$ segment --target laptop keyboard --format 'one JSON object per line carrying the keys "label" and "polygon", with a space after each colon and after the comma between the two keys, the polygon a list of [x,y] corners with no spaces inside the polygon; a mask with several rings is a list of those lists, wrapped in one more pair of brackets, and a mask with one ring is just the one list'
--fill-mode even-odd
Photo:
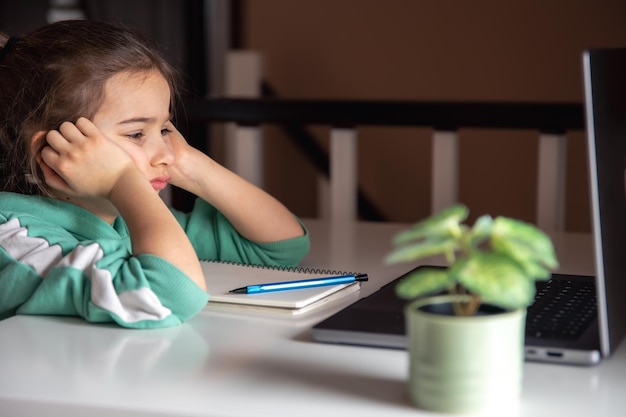
{"label": "laptop keyboard", "polygon": [[553,280],[537,282],[537,291],[534,303],[527,309],[526,336],[547,339],[577,339],[597,315],[595,284],[591,282],[568,280]]}

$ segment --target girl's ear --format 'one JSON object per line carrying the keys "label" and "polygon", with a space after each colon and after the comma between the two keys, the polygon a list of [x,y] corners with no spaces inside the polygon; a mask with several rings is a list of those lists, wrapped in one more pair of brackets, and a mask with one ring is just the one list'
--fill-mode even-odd
{"label": "girl's ear", "polygon": [[39,130],[33,134],[30,139],[30,147],[31,151],[34,149],[36,144],[40,141],[43,136],[46,136],[46,131],[44,130]]}
{"label": "girl's ear", "polygon": [[30,143],[30,150],[31,152],[35,152],[41,149],[42,148],[39,144],[42,138],[46,135],[46,131],[37,131],[32,135]]}

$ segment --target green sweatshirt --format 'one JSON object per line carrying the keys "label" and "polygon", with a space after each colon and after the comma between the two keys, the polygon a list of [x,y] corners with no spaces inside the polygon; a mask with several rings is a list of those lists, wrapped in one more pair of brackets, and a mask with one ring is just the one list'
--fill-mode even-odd
{"label": "green sweatshirt", "polygon": [[[124,327],[139,328],[152,328],[178,325],[200,311],[208,301],[208,295],[175,266],[160,257],[148,254],[132,255],[130,239],[126,223],[119,216],[111,226],[90,212],[70,203],[49,198],[0,192],[0,318],[18,314],[36,314],[80,316],[91,322],[114,322]],[[171,210],[186,232],[200,259],[238,262],[267,265],[295,265],[309,252],[309,233],[301,237],[273,243],[255,243],[242,237],[221,213],[201,199],[197,199],[194,209],[189,213]]]}

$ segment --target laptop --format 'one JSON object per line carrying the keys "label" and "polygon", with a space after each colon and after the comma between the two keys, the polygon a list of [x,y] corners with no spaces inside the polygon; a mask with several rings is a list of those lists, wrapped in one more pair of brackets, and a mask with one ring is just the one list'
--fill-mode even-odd
{"label": "laptop", "polygon": [[[596,49],[583,52],[584,97],[591,194],[591,207],[596,277],[553,273],[551,280],[538,282],[536,299],[528,310],[526,325],[525,360],[580,365],[592,365],[611,355],[626,334],[626,177],[626,49]],[[311,328],[314,340],[322,342],[405,349],[407,344],[403,309],[405,301],[395,297],[394,288],[401,276],[373,294],[356,302]],[[574,294],[573,300],[563,298]]]}

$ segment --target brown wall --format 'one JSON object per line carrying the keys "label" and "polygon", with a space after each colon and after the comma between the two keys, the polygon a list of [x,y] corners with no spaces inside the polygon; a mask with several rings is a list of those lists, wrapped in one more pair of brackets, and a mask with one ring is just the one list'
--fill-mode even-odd
{"label": "brown wall", "polygon": [[[263,53],[265,77],[283,97],[298,98],[351,99],[478,100],[579,102],[583,99],[579,56],[585,47],[626,46],[626,2],[619,0],[475,0],[471,1],[451,0],[248,0],[243,2],[243,45]],[[537,141],[535,132],[463,130],[461,134],[461,181],[460,198],[476,213],[506,214],[534,222]],[[361,128],[360,133],[360,182],[362,187],[387,216],[396,221],[414,221],[428,213],[430,205],[430,132],[426,129]],[[309,163],[275,128],[267,128],[268,155],[267,188],[300,216],[316,216],[315,174]],[[589,231],[589,212],[584,135],[577,131],[568,143],[568,164],[566,229],[576,231]],[[326,128],[316,127],[312,130],[324,141]]]}

